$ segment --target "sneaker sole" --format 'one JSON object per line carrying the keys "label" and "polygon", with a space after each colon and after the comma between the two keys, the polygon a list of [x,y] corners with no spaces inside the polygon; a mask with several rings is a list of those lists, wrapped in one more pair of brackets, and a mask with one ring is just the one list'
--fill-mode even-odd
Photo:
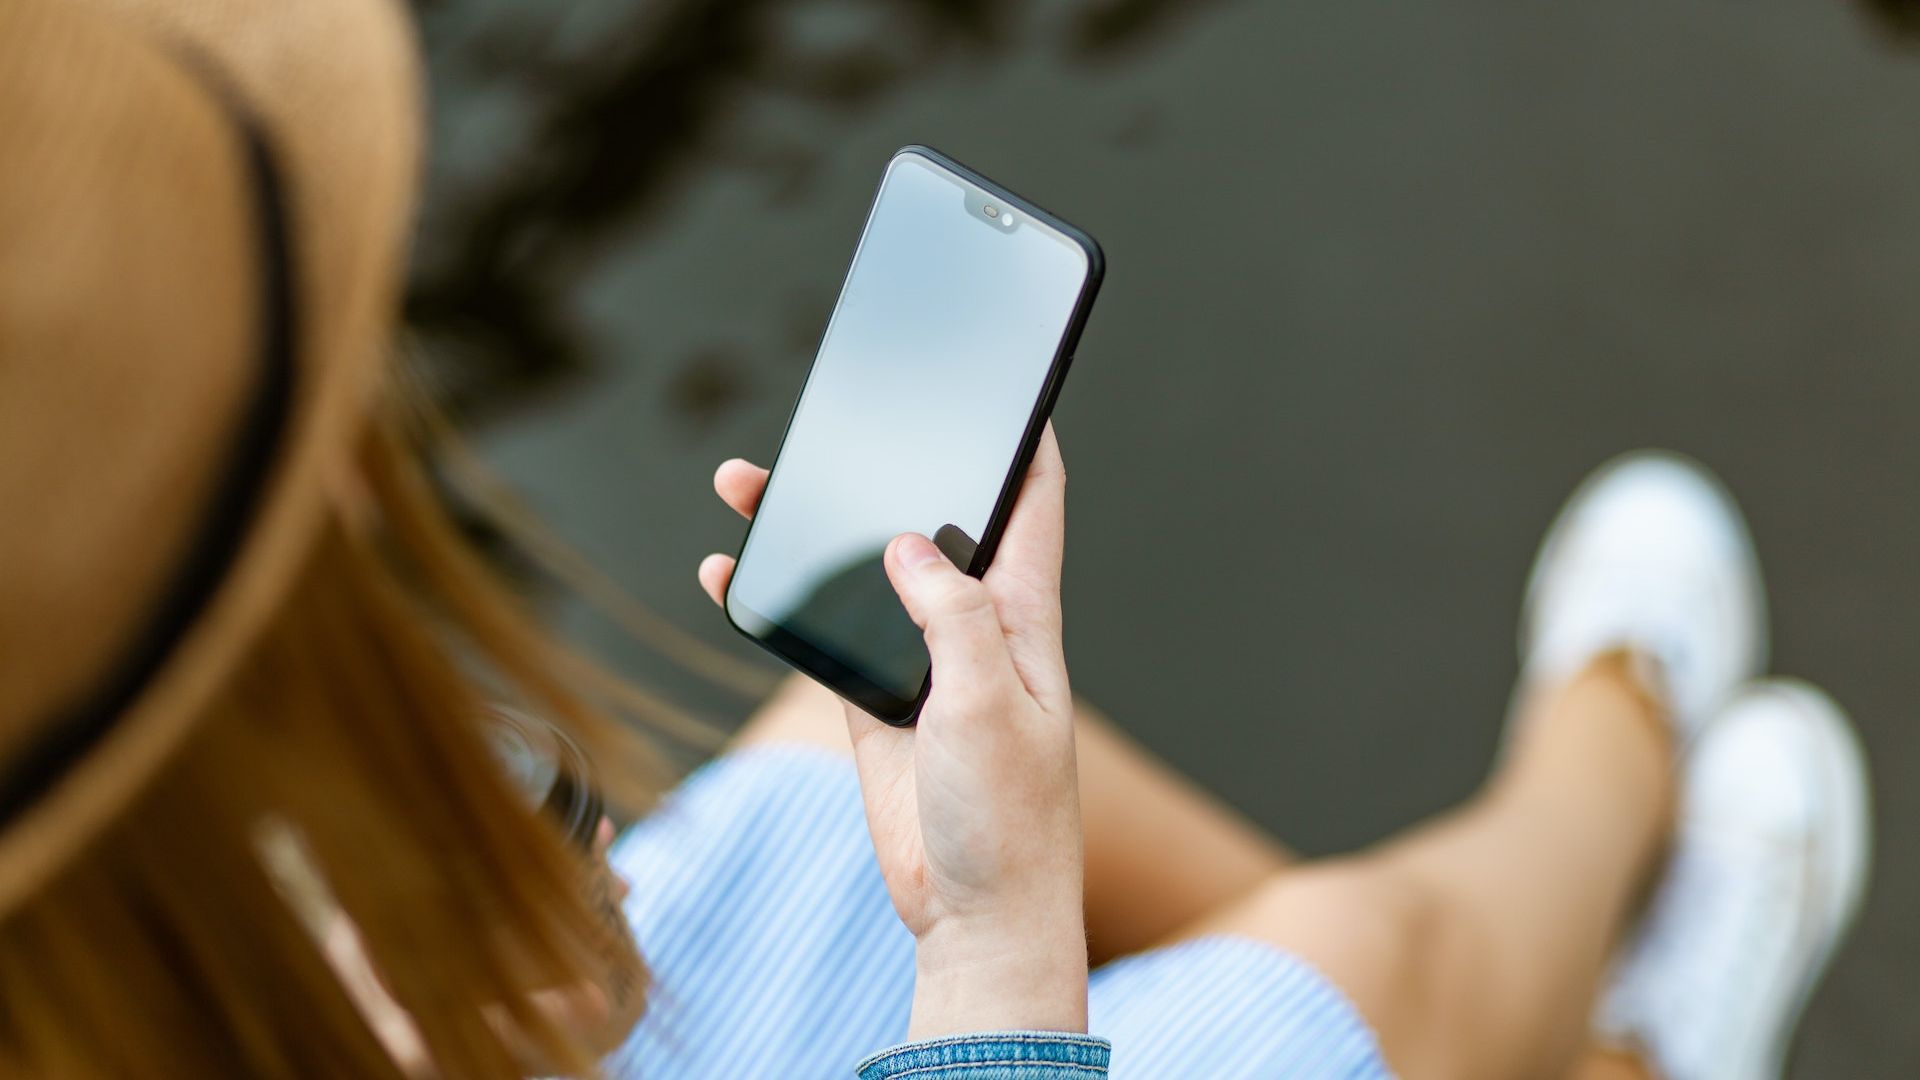
{"label": "sneaker sole", "polygon": [[1802,976],[1782,1003],[1781,1022],[1751,1071],[1739,1080],[1776,1080],[1783,1075],[1800,1020],[1839,947],[1856,921],[1866,894],[1872,857],[1871,796],[1862,744],[1843,710],[1828,696],[1808,683],[1777,678],[1753,686],[1739,696],[1764,696],[1782,700],[1817,731],[1815,758],[1827,798],[1822,802],[1832,816],[1832,842],[1824,846],[1821,869],[1834,890],[1828,900],[1826,921],[1820,928],[1820,944]]}

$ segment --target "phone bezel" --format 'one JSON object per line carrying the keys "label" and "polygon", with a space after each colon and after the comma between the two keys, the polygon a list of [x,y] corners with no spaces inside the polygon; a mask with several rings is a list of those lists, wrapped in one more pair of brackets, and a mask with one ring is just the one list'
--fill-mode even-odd
{"label": "phone bezel", "polygon": [[[996,200],[1059,233],[1084,251],[1087,268],[1078,297],[1031,411],[1024,432],[967,572],[976,577],[983,576],[993,559],[1046,422],[1056,402],[1104,274],[1104,253],[1090,234],[943,153],[923,144],[909,144],[893,152],[882,172],[860,234],[863,241],[887,179],[901,157],[912,155],[985,191]],[[739,602],[737,607],[765,626],[760,632],[743,625],[737,614],[730,584],[722,605],[729,623],[739,633],[888,725],[909,726],[915,722],[930,690],[930,674],[910,701],[865,678],[855,667]],[[805,380],[783,428],[779,447],[783,451],[805,393]],[[754,528],[750,521],[735,557],[743,557]],[[860,251],[857,244],[840,291],[843,295]],[[778,474],[780,455],[777,450],[770,467],[769,488]],[[815,365],[832,323],[831,317],[816,348]]]}

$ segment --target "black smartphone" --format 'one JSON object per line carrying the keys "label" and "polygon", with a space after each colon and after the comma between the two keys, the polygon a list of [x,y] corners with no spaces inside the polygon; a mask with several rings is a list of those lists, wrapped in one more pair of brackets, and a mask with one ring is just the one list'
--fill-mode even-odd
{"label": "black smartphone", "polygon": [[888,161],[837,303],[774,460],[764,497],[744,539],[724,605],[730,622],[745,635],[886,723],[911,724],[929,688],[930,664],[922,638],[890,586],[882,564],[883,549],[900,532],[927,534],[962,570],[979,577],[988,567],[1102,279],[1103,255],[1091,236],[933,149],[908,145]]}

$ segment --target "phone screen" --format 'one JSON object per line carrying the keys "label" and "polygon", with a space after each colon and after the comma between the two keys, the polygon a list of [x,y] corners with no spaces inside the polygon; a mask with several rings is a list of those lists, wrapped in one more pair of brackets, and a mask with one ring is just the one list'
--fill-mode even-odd
{"label": "phone screen", "polygon": [[887,168],[824,338],[791,419],[727,596],[727,612],[739,629],[880,717],[900,723],[914,708],[930,666],[922,639],[890,586],[880,560],[890,539],[909,530],[929,536],[965,570],[986,537],[1046,394],[1099,273],[1097,248],[1079,232],[916,151],[896,154]]}

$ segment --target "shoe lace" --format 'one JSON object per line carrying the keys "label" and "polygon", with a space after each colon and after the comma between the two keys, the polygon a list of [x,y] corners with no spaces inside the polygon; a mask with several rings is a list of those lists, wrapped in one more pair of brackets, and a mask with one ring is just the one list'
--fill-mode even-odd
{"label": "shoe lace", "polygon": [[1592,607],[1597,614],[1582,623],[1612,628],[1622,636],[1619,641],[1581,641],[1587,650],[1606,645],[1633,646],[1647,653],[1660,665],[1669,698],[1697,682],[1700,659],[1688,628],[1697,621],[1697,609],[1726,602],[1720,590],[1709,582],[1695,582],[1687,586],[1657,590],[1645,588],[1649,576],[1640,566],[1630,563],[1618,563],[1581,577],[1579,587],[1585,596],[1567,599],[1573,603]]}

